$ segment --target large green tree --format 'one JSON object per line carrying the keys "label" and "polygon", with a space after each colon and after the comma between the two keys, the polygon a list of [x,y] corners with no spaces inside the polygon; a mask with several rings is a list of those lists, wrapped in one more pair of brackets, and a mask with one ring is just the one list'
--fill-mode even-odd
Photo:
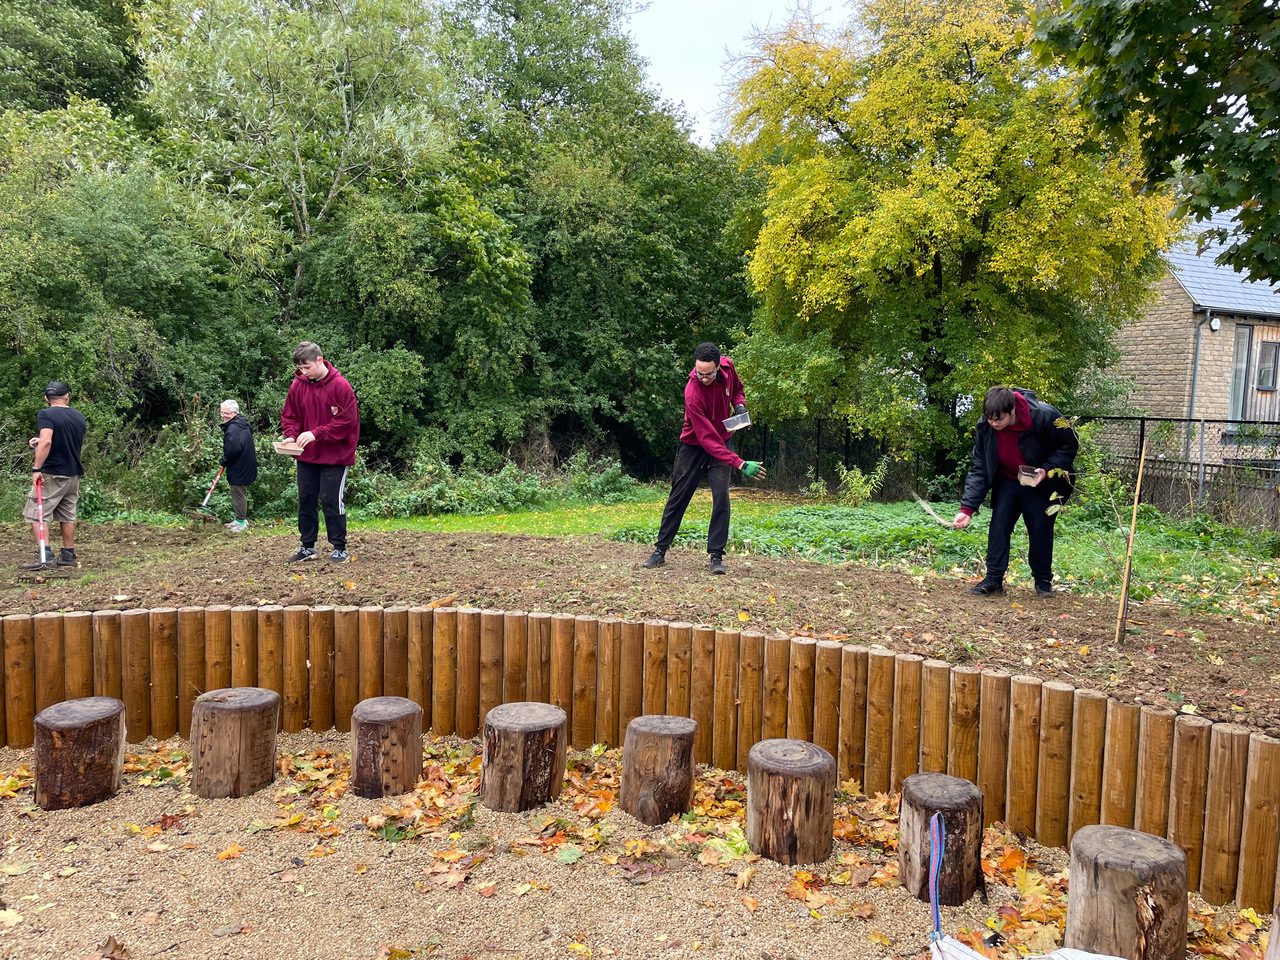
{"label": "large green tree", "polygon": [[193,221],[204,225],[203,241],[267,280],[277,293],[282,329],[295,321],[305,282],[304,246],[324,231],[345,197],[369,185],[399,182],[409,170],[438,167],[448,143],[447,96],[432,46],[437,36],[430,9],[418,0],[306,0],[285,4],[264,4],[249,0],[228,0],[212,5],[196,0],[174,0],[143,11],[143,42],[150,82],[149,105],[160,118],[166,156],[193,202]]}
{"label": "large green tree", "polygon": [[1091,114],[1112,132],[1121,131],[1136,117],[1141,121],[1143,162],[1148,179],[1177,178],[1186,191],[1185,208],[1204,221],[1216,210],[1237,210],[1237,229],[1211,229],[1208,235],[1227,244],[1218,259],[1257,280],[1280,282],[1280,8],[1274,0],[1052,0],[1041,5],[1036,29],[1041,51],[1078,70],[1079,96]]}
{"label": "large green tree", "polygon": [[138,95],[143,69],[135,48],[136,35],[127,4],[118,0],[0,0],[0,104],[13,109],[43,110],[65,107],[73,97],[95,99],[116,108],[132,103]]}
{"label": "large green tree", "polygon": [[774,415],[834,414],[907,445],[915,435],[943,450],[953,446],[963,401],[997,382],[1017,382],[1061,402],[1111,357],[1110,334],[1142,306],[1173,227],[1164,193],[1134,191],[1141,179],[1134,137],[1098,137],[1074,103],[1072,86],[1062,73],[1033,65],[1021,11],[996,0],[934,0],[913,4],[869,0],[848,28],[834,33],[803,19],[764,39],[737,86],[736,133],[747,161],[767,172],[768,187],[750,260],[750,281],[763,302],[742,352],[744,367]]}
{"label": "large green tree", "polygon": [[625,31],[628,5],[620,0],[461,0],[451,6],[457,49],[469,57],[469,73],[479,78],[464,106],[462,128],[484,158],[477,168],[494,171],[485,192],[513,223],[531,262],[530,309],[538,344],[521,381],[555,439],[580,438],[616,445],[633,466],[642,466],[649,451],[666,458],[682,413],[682,389],[695,343],[708,339],[724,341],[749,317],[740,250],[726,237],[725,227],[747,183],[729,150],[707,150],[693,143],[681,116],[647,87],[641,61]]}

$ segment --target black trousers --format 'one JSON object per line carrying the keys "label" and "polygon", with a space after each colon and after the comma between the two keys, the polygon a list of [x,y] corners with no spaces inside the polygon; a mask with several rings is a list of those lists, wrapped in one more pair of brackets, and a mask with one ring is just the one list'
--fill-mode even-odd
{"label": "black trousers", "polygon": [[730,515],[729,486],[732,468],[709,454],[700,446],[680,442],[673,470],[671,490],[665,506],[655,547],[665,553],[677,534],[687,507],[704,476],[708,478],[712,494],[712,512],[709,525],[707,547],[709,554],[723,554],[728,538]]}
{"label": "black trousers", "polygon": [[327,539],[335,549],[345,549],[347,528],[343,493],[348,467],[343,465],[328,465],[297,462],[298,501],[298,525],[301,543],[306,547],[314,547],[319,533],[317,501],[324,514]]}
{"label": "black trousers", "polygon": [[1002,476],[993,487],[991,498],[992,515],[989,526],[986,560],[987,576],[1002,578],[1008,569],[1011,537],[1018,518],[1022,517],[1029,539],[1028,560],[1032,575],[1036,581],[1051,581],[1052,575],[1053,534],[1056,515],[1045,514],[1051,502],[1040,487],[1029,487]]}

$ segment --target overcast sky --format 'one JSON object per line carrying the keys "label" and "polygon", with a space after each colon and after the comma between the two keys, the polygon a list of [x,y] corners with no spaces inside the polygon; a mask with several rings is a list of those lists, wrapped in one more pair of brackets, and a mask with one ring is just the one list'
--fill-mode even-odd
{"label": "overcast sky", "polygon": [[[795,0],[649,0],[648,9],[633,15],[629,27],[640,55],[648,61],[649,78],[666,99],[683,103],[696,125],[698,141],[709,146],[719,128],[718,112],[725,89],[727,60],[748,50],[747,38],[758,29],[775,29],[787,23]],[[814,11],[830,5],[815,2]]]}

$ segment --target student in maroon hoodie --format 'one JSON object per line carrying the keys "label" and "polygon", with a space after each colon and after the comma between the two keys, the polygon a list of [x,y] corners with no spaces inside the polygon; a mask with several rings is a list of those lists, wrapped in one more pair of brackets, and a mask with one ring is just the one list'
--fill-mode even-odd
{"label": "student in maroon hoodie", "polygon": [[[965,482],[961,509],[954,518],[955,529],[964,529],[991,490],[991,518],[989,526],[985,578],[968,591],[978,595],[1003,594],[1003,581],[1009,560],[1011,534],[1020,515],[1029,537],[1028,559],[1038,596],[1052,595],[1053,529],[1057,511],[1049,512],[1051,505],[1064,503],[1073,490],[1072,470],[1079,443],[1075,432],[1057,409],[1038,400],[1033,391],[998,386],[990,388],[984,397],[983,418],[978,424],[971,459],[971,468]],[[1025,482],[1019,479],[1020,467],[1032,468]]]}
{"label": "student in maroon hoodie", "polygon": [[727,447],[731,432],[724,428],[722,421],[737,413],[745,412],[745,397],[742,383],[730,358],[721,356],[718,345],[703,342],[695,350],[694,365],[685,388],[685,418],[673,469],[672,486],[662,517],[654,551],[642,566],[648,570],[665,564],[665,553],[677,534],[687,506],[704,476],[708,476],[712,494],[712,511],[708,534],[708,549],[711,573],[721,575],[727,572],[723,560],[730,520],[729,483],[732,469],[738,468],[750,479],[767,476],[760,462],[742,460]]}
{"label": "student in maroon hoodie", "polygon": [[354,463],[359,431],[358,407],[354,391],[346,379],[324,359],[316,343],[302,342],[294,349],[293,358],[297,371],[288,391],[281,417],[282,429],[286,441],[295,441],[303,447],[297,463],[298,500],[298,523],[301,546],[286,562],[317,560],[318,556],[315,546],[319,532],[317,502],[324,513],[327,538],[333,548],[329,558],[332,562],[347,562],[345,509],[343,494],[347,471]]}

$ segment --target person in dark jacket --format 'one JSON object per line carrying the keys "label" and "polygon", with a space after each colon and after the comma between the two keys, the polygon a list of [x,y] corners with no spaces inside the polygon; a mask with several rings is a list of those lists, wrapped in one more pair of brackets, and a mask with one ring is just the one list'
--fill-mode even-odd
{"label": "person in dark jacket", "polygon": [[759,462],[744,460],[726,446],[732,433],[723,426],[723,420],[746,410],[744,388],[731,359],[721,356],[718,345],[703,342],[694,350],[694,365],[685,387],[685,418],[674,464],[671,490],[662,517],[654,551],[642,566],[648,570],[664,565],[666,552],[676,535],[690,500],[704,476],[708,477],[712,493],[712,511],[708,534],[709,569],[711,574],[724,575],[723,552],[727,543],[730,518],[729,483],[732,469],[740,469],[749,479],[764,478],[767,472]]}
{"label": "person in dark jacket", "polygon": [[228,484],[230,488],[234,514],[234,520],[226,525],[232,533],[241,533],[247,530],[247,508],[248,504],[247,487],[257,480],[257,464],[252,427],[246,418],[240,414],[237,400],[225,400],[220,407],[221,427],[224,433],[223,454],[219,462],[225,469]]}
{"label": "person in dark jacket", "polygon": [[293,358],[297,371],[288,391],[281,416],[283,436],[287,442],[295,441],[303,448],[297,464],[298,502],[298,521],[301,546],[286,562],[318,560],[315,546],[319,531],[317,501],[324,512],[326,535],[333,549],[329,557],[330,562],[345,562],[350,558],[346,546],[346,520],[343,494],[348,470],[354,463],[360,427],[356,395],[348,382],[323,356],[318,345],[303,341],[294,349]]}
{"label": "person in dark jacket", "polygon": [[1073,492],[1073,467],[1078,448],[1078,436],[1056,408],[1039,400],[1033,391],[998,386],[990,388],[984,397],[983,418],[977,425],[970,470],[965,481],[960,510],[953,520],[956,530],[965,528],[990,491],[992,516],[989,525],[985,578],[968,591],[979,596],[1003,593],[1003,579],[1008,567],[1011,535],[1017,520],[1021,515],[1029,537],[1028,559],[1038,596],[1052,595],[1053,532],[1057,509]]}

